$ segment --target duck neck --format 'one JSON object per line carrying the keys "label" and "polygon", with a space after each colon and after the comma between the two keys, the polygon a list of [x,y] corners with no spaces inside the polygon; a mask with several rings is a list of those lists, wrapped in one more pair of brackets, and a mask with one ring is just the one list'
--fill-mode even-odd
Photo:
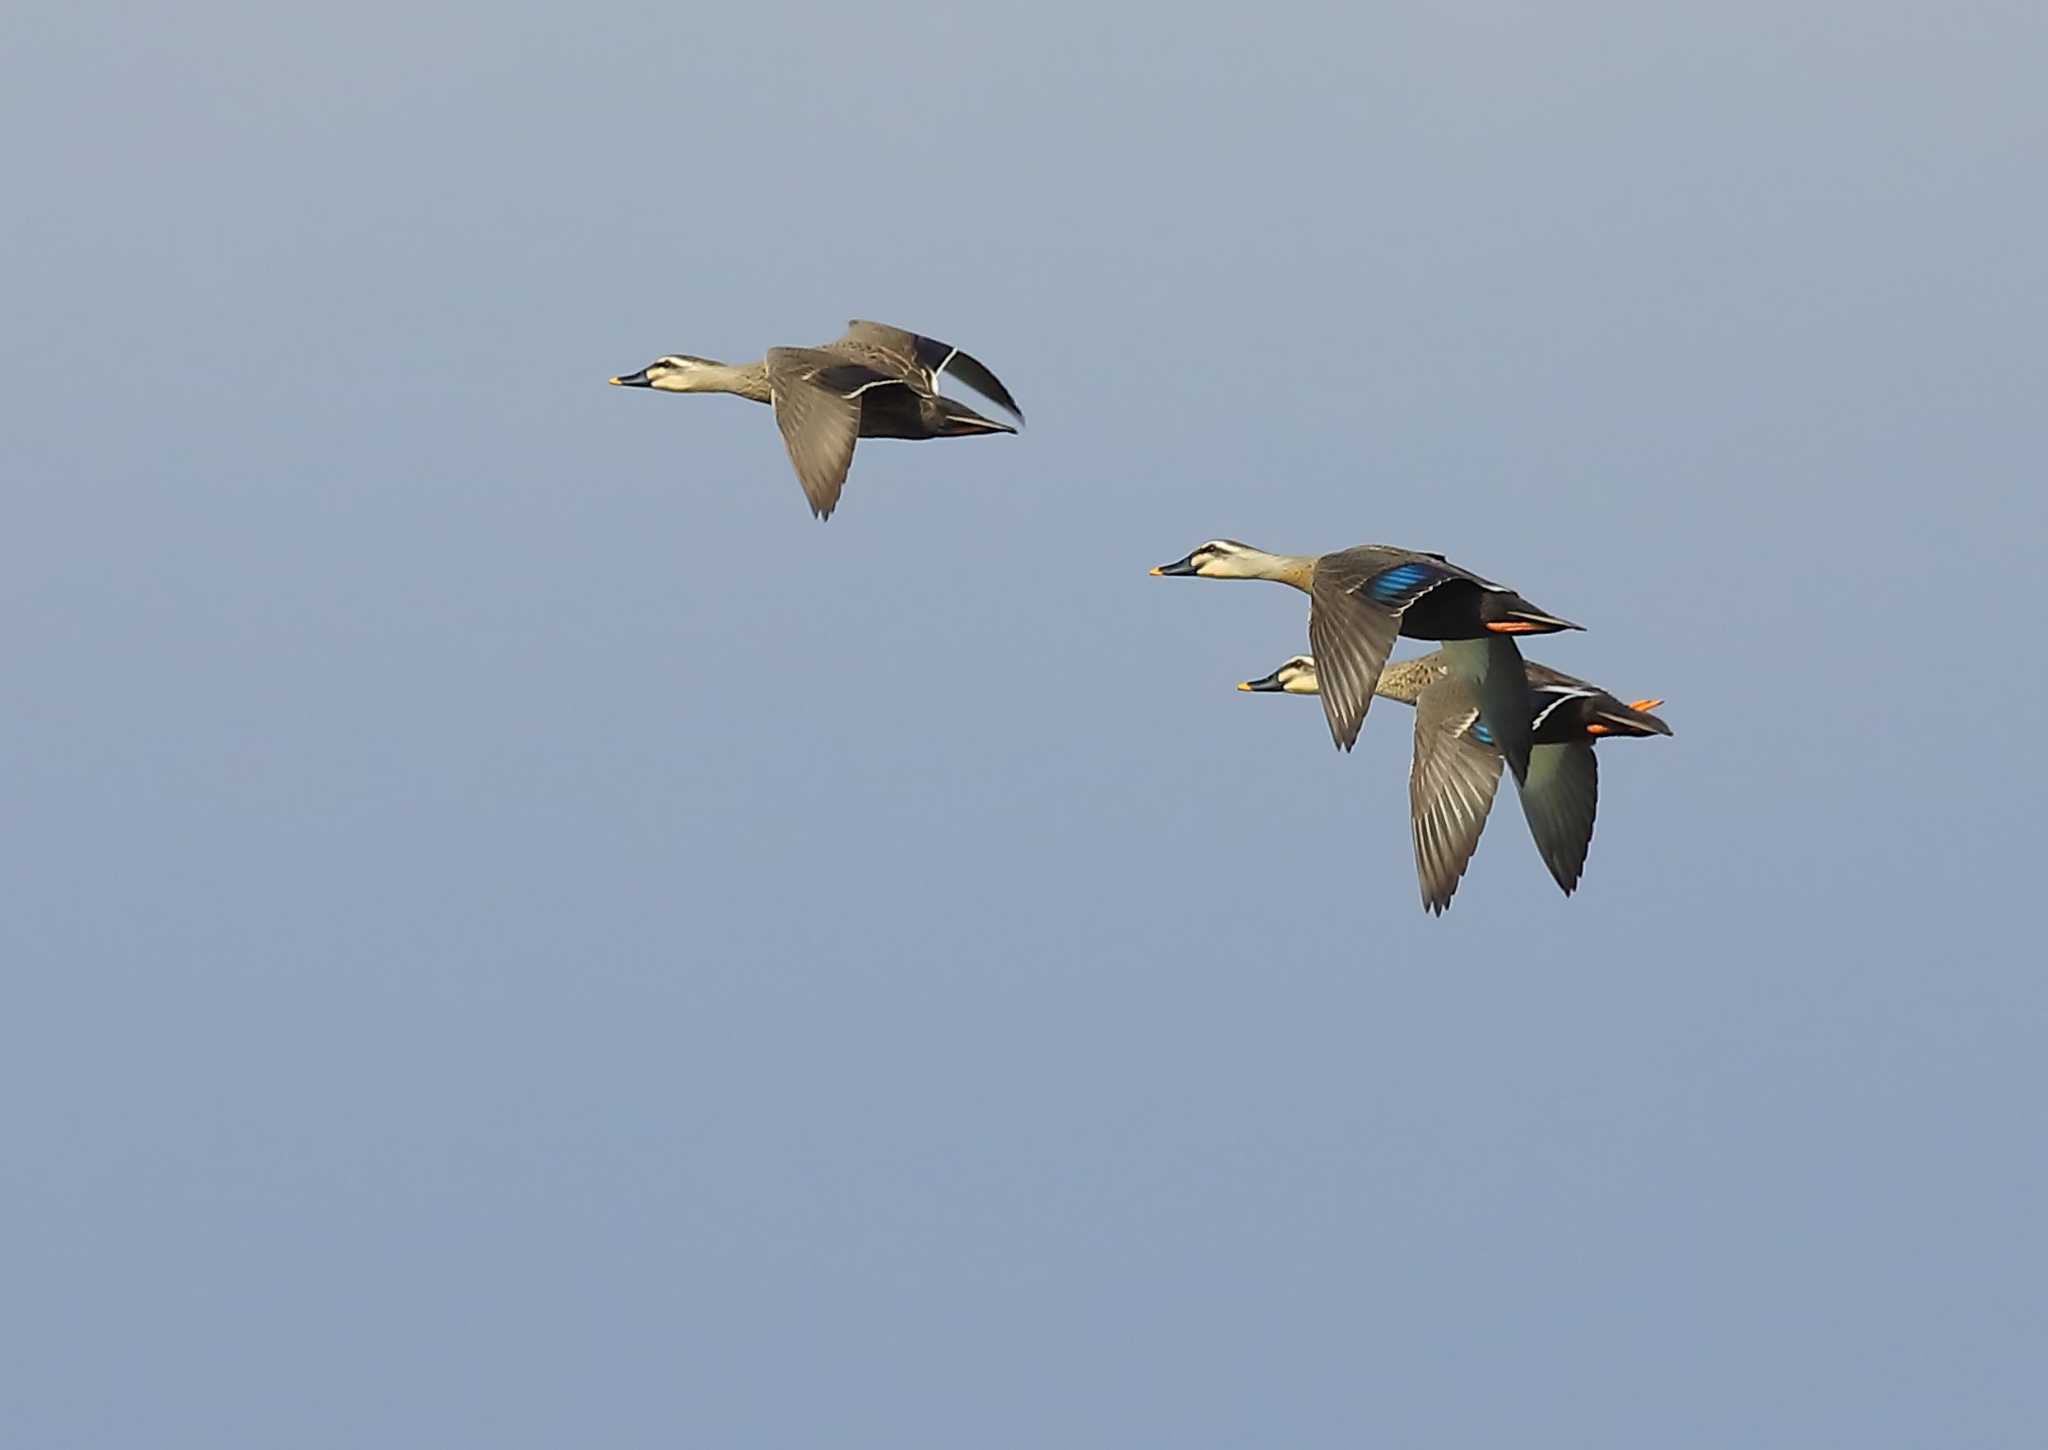
{"label": "duck neck", "polygon": [[1314,557],[1268,553],[1247,547],[1230,559],[1230,572],[1216,576],[1265,580],[1286,584],[1306,593],[1311,592],[1315,565]]}
{"label": "duck neck", "polygon": [[765,360],[742,364],[707,363],[699,366],[691,390],[736,395],[756,402],[769,403],[772,399]]}

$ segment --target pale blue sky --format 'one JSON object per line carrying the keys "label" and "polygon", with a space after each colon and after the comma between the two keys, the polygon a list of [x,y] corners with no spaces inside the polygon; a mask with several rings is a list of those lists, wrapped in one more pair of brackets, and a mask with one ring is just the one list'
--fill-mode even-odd
{"label": "pale blue sky", "polygon": [[[2048,16],[2036,5],[1189,7],[270,7],[199,2],[170,10],[44,4],[13,20],[0,76],[5,285],[0,1093],[7,1300],[0,1438],[15,1446],[1430,1447],[2024,1446],[2048,1419],[2040,671],[2009,672],[2038,616],[2048,279]],[[1279,588],[1150,580],[1144,570],[1218,534],[1305,552],[1376,540],[1439,549],[1591,627],[1531,653],[1628,695],[1664,695],[1676,738],[1606,747],[1601,821],[1581,893],[1558,895],[1507,799],[1448,918],[1419,911],[1403,814],[1408,716],[1387,707],[1343,759],[1313,705],[1231,692],[1304,646],[1302,601]],[[839,515],[812,522],[763,408],[608,390],[602,379],[668,350],[738,359],[831,336],[848,316],[882,317],[964,344],[1009,382],[1032,421],[1019,439],[863,444]]]}

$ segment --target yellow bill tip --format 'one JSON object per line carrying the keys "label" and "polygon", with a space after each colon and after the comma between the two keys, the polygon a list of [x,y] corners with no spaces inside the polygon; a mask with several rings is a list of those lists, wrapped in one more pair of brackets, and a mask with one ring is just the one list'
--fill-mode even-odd
{"label": "yellow bill tip", "polygon": [[1246,681],[1241,681],[1236,686],[1236,690],[1241,691],[1248,692],[1252,690],[1252,686],[1250,682]]}
{"label": "yellow bill tip", "polygon": [[1152,576],[1162,576],[1162,570],[1156,566],[1149,569],[1148,573]]}

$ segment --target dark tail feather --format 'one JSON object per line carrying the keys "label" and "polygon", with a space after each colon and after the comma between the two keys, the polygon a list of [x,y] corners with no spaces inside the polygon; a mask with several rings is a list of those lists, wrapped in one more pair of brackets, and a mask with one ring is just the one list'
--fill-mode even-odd
{"label": "dark tail feather", "polygon": [[989,433],[1015,434],[1019,430],[1014,425],[985,417],[947,399],[947,411],[942,422],[943,436],[949,437],[970,436]]}
{"label": "dark tail feather", "polygon": [[1539,609],[1518,596],[1511,606],[1502,611],[1501,617],[1488,622],[1486,628],[1494,633],[1508,635],[1546,633],[1574,630],[1582,630],[1582,626]]}
{"label": "dark tail feather", "polygon": [[1624,706],[1617,709],[1601,709],[1595,713],[1595,722],[1607,728],[1602,733],[1643,737],[1655,735],[1673,735],[1672,730],[1661,718],[1644,709]]}

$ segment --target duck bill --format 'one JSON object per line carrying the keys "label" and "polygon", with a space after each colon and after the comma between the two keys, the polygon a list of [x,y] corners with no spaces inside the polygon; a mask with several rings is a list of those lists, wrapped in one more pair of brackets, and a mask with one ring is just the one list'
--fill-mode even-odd
{"label": "duck bill", "polygon": [[1152,568],[1149,573],[1154,576],[1173,577],[1192,577],[1198,573],[1191,555],[1172,563]]}
{"label": "duck bill", "polygon": [[645,369],[626,375],[613,376],[608,380],[611,385],[633,387],[651,387],[651,381]]}
{"label": "duck bill", "polygon": [[1279,679],[1279,671],[1257,680],[1240,682],[1237,686],[1238,691],[1255,692],[1284,692],[1284,686]]}

